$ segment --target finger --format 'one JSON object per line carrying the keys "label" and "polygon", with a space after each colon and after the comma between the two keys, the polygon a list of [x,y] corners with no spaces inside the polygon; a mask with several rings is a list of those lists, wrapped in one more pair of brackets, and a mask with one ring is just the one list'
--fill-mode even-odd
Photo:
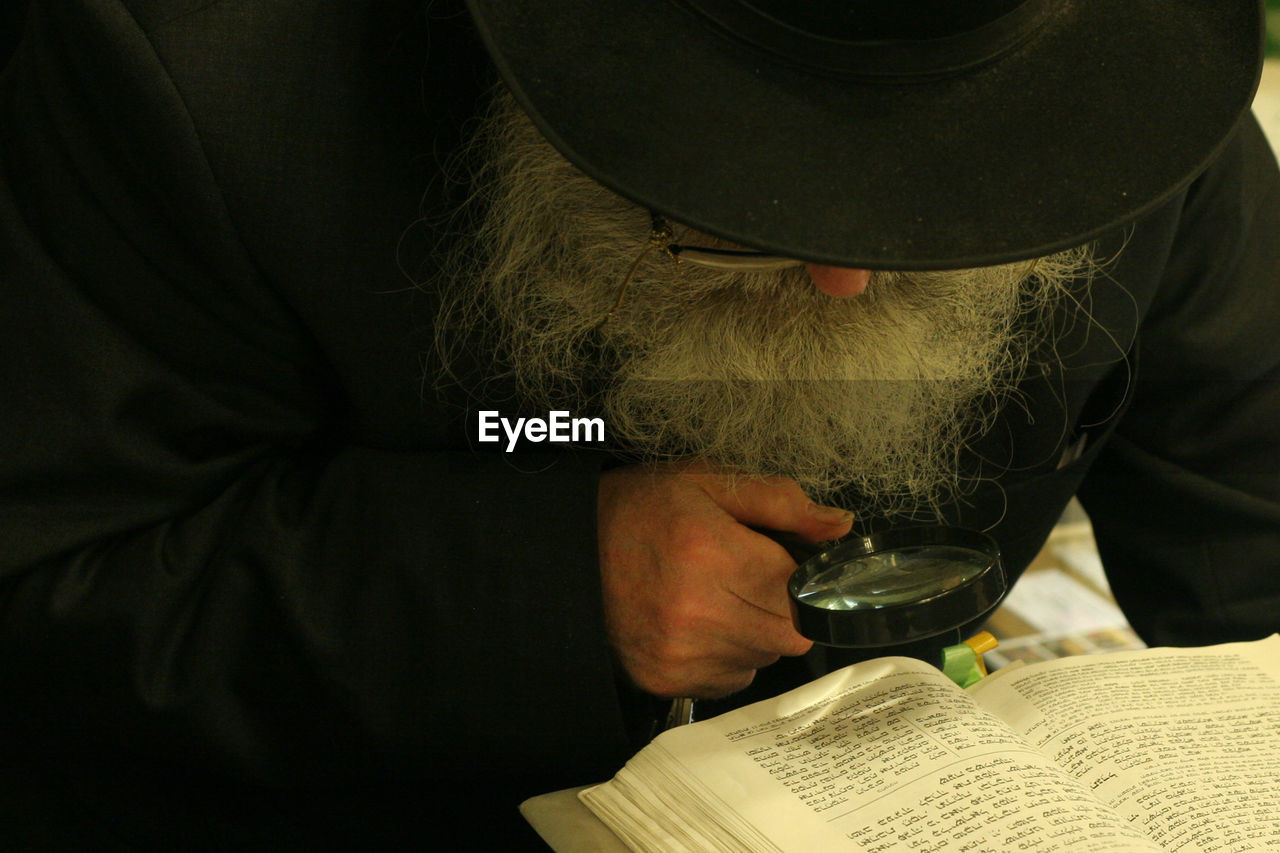
{"label": "finger", "polygon": [[798,632],[792,619],[789,601],[783,585],[776,585],[769,591],[765,605],[731,591],[732,599],[724,605],[721,617],[721,635],[733,644],[751,652],[784,656],[796,656],[806,653],[813,643]]}
{"label": "finger", "polygon": [[729,643],[708,645],[700,657],[679,668],[654,668],[647,671],[648,684],[637,684],[647,692],[660,696],[687,696],[697,698],[719,698],[742,690],[752,682],[758,670],[776,663],[781,655],[763,653],[741,648]]}
{"label": "finger", "polygon": [[786,584],[796,568],[796,562],[784,547],[773,539],[754,530],[739,526],[728,539],[730,543],[729,568],[716,577],[721,589],[766,612],[783,617],[789,617],[790,610]]}
{"label": "finger", "polygon": [[706,473],[690,475],[718,506],[742,524],[796,533],[812,541],[838,538],[848,533],[852,526],[853,512],[841,508],[820,505],[811,500],[794,480],[782,478],[749,478]]}
{"label": "finger", "polygon": [[703,638],[699,643],[665,648],[661,646],[623,659],[623,664],[636,686],[652,694],[660,696],[692,696],[702,698],[728,694],[749,684],[758,669],[776,662],[780,655],[746,648],[721,638]]}
{"label": "finger", "polygon": [[697,665],[705,661],[721,661],[735,668],[757,668],[772,662],[781,656],[795,656],[807,653],[813,642],[798,633],[793,623],[784,590],[778,614],[732,592],[717,594],[714,605],[676,618],[687,626],[684,630],[660,630],[651,648],[666,660],[667,664],[677,668]]}
{"label": "finger", "polygon": [[[783,655],[763,652],[723,644],[709,649],[709,655],[697,666],[692,666],[684,672],[685,682],[678,691],[670,694],[704,698],[720,698],[742,690],[752,682],[758,670],[776,663]],[[803,645],[806,649],[813,644],[803,639]]]}
{"label": "finger", "polygon": [[759,669],[777,662],[775,659],[761,661],[758,666],[747,668],[729,668],[716,671],[708,671],[694,683],[690,684],[682,694],[697,699],[720,699],[737,693],[747,688],[754,680]]}

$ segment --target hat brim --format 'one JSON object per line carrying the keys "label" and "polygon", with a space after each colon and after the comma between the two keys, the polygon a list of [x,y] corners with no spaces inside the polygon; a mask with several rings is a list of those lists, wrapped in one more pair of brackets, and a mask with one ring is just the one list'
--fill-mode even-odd
{"label": "hat brim", "polygon": [[983,67],[940,79],[894,82],[848,79],[792,63],[724,35],[679,4],[637,0],[467,0],[480,31],[505,83],[550,142],[584,173],[629,199],[692,226],[742,244],[807,260],[862,268],[937,269],[988,265],[1033,257],[1076,246],[1149,210],[1186,185],[1211,162],[1252,100],[1262,65],[1262,6],[1249,0],[1083,0],[1057,4],[1048,21],[1020,46]]}

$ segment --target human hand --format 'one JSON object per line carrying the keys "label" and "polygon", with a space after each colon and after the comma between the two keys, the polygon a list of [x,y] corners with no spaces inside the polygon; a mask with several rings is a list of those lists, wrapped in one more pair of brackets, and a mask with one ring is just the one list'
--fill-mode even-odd
{"label": "human hand", "polygon": [[748,686],[757,670],[784,655],[803,655],[813,644],[794,630],[785,583],[796,565],[783,547],[747,525],[794,533],[814,542],[841,537],[851,528],[852,512],[815,505],[794,481],[780,478],[758,479],[717,471],[702,464],[672,463],[614,469],[601,476],[598,501],[599,552],[608,636],[623,667],[637,687],[658,696],[721,697]]}

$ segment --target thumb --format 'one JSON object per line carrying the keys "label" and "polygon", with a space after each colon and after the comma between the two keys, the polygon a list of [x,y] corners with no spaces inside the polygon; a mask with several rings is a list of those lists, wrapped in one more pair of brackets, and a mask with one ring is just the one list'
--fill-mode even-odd
{"label": "thumb", "polygon": [[851,511],[836,507],[819,505],[810,499],[795,481],[783,478],[762,478],[732,477],[721,474],[702,473],[691,475],[716,504],[740,523],[750,526],[794,533],[814,542],[842,537],[850,531],[854,517]]}

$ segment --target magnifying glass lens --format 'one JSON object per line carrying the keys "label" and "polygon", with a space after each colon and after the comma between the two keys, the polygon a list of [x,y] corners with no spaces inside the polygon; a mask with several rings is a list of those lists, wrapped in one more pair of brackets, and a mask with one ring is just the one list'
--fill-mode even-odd
{"label": "magnifying glass lens", "polygon": [[800,563],[788,584],[794,621],[800,633],[819,644],[848,648],[886,647],[914,644],[975,622],[995,607],[1007,587],[997,543],[984,533],[945,526],[894,528],[868,537],[851,537],[817,552]]}
{"label": "magnifying glass lens", "polygon": [[968,583],[991,566],[991,555],[985,552],[949,545],[921,545],[859,556],[835,563],[809,577],[795,594],[798,601],[827,610],[848,610],[881,608],[916,602]]}

